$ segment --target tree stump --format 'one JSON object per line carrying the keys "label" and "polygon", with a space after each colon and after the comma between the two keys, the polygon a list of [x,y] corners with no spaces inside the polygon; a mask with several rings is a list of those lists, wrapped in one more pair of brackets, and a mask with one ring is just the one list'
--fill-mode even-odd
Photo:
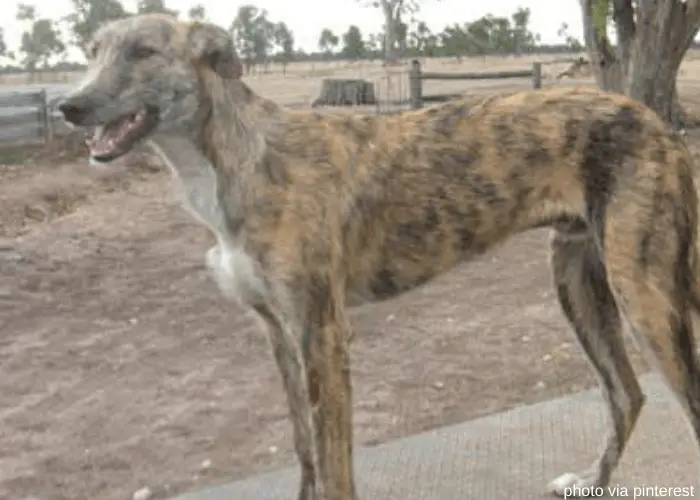
{"label": "tree stump", "polygon": [[373,83],[365,80],[357,79],[323,79],[321,90],[319,97],[312,103],[312,107],[323,106],[344,106],[375,105],[376,101],[375,92]]}

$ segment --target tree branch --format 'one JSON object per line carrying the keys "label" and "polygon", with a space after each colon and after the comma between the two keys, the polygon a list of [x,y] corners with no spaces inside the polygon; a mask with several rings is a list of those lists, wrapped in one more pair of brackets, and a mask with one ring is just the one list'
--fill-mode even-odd
{"label": "tree branch", "polygon": [[600,56],[604,59],[606,64],[612,62],[616,59],[611,45],[607,35],[607,20],[604,16],[596,15],[599,9],[610,0],[580,0],[584,27],[584,36],[587,46],[600,54]]}
{"label": "tree branch", "polygon": [[617,92],[623,92],[624,88],[622,76],[624,69],[622,65],[623,61],[618,57],[607,35],[607,24],[610,14],[611,0],[580,0],[582,11],[584,34],[587,50],[597,83],[602,89]]}

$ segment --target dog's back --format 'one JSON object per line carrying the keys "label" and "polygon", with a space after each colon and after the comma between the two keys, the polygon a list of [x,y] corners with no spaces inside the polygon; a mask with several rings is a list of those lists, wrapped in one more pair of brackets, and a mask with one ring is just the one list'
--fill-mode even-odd
{"label": "dog's back", "polygon": [[[310,113],[293,113],[268,143],[269,152],[284,159],[275,166],[285,170],[286,190],[294,192],[298,202],[286,203],[286,211],[305,210],[311,204],[326,207],[297,218],[308,238],[323,241],[315,229],[324,226],[312,214],[333,213],[338,217],[352,290],[370,300],[391,297],[425,282],[455,265],[491,248],[517,232],[546,225],[588,231],[603,244],[606,222],[618,225],[618,239],[627,232],[632,240],[656,226],[653,199],[673,200],[691,221],[696,219],[695,193],[692,187],[690,155],[683,142],[650,110],[627,97],[587,88],[556,88],[491,97],[474,106],[473,98],[387,117],[367,116],[332,116]],[[624,208],[612,222],[607,218],[609,204]]]}

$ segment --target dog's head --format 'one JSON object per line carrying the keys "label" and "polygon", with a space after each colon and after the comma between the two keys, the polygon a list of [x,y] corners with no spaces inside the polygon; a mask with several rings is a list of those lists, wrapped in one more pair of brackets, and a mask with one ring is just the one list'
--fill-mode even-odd
{"label": "dog's head", "polygon": [[189,130],[194,124],[202,97],[201,72],[210,72],[223,79],[237,79],[241,77],[242,67],[228,32],[214,24],[181,22],[170,16],[158,14],[145,14],[109,23],[95,33],[87,48],[88,70],[83,81],[57,105],[68,123],[81,127],[95,127],[95,134],[90,144],[91,155],[96,161],[109,162],[127,153],[138,143],[156,133],[175,133]]}

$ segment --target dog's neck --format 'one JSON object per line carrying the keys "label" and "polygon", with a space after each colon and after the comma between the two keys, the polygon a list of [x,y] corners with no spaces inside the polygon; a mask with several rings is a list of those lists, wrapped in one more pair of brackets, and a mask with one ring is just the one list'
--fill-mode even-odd
{"label": "dog's neck", "polygon": [[239,79],[225,80],[209,72],[201,77],[203,92],[202,115],[200,119],[198,143],[204,154],[217,169],[234,172],[244,175],[259,162],[264,153],[266,132],[281,112],[281,108],[274,103],[263,98],[255,93]]}
{"label": "dog's neck", "polygon": [[207,73],[201,80],[205,94],[202,109],[208,111],[202,118],[201,124],[198,128],[200,135],[197,142],[203,153],[215,169],[227,197],[226,204],[229,212],[233,209],[232,205],[242,201],[245,196],[250,194],[257,167],[266,155],[267,143],[266,137],[271,128],[275,126],[282,112],[280,107],[256,94],[244,83],[238,79],[229,80],[223,79],[211,73]]}
{"label": "dog's neck", "polygon": [[264,156],[266,147],[265,134],[276,122],[282,111],[277,105],[258,96],[239,80],[225,81],[217,77],[203,83],[208,95],[204,95],[199,123],[194,135],[189,131],[178,134],[161,134],[152,138],[151,143],[156,152],[162,157],[181,184],[186,203],[197,218],[218,234],[236,234],[245,219],[246,198],[251,195],[253,178],[257,166]]}

